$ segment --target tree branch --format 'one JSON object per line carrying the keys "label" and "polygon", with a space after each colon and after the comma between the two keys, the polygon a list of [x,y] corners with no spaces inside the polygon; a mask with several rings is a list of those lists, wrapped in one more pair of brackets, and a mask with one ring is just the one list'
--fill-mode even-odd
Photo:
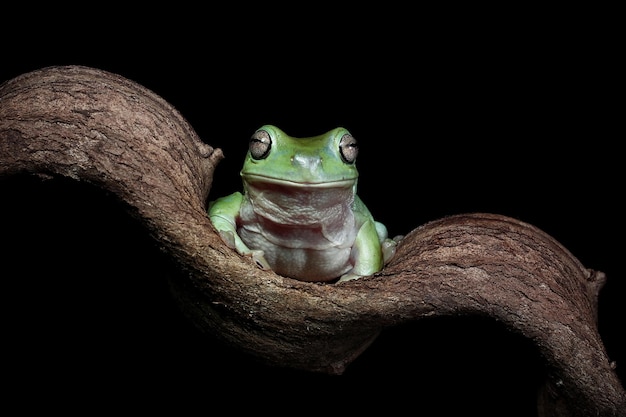
{"label": "tree branch", "polygon": [[280,365],[309,371],[339,374],[387,327],[434,316],[481,315],[491,317],[532,341],[544,358],[549,374],[539,404],[544,415],[625,416],[626,396],[608,358],[597,330],[597,299],[605,278],[604,273],[586,269],[566,248],[534,226],[497,214],[456,215],[431,222],[411,231],[399,245],[396,257],[384,270],[370,277],[340,284],[305,283],[258,269],[250,259],[242,258],[223,244],[206,217],[206,203],[221,151],[203,143],[185,119],[168,103],[147,89],[121,76],[91,68],[73,66],[47,68],[19,76],[0,86],[0,176],[28,173],[47,176],[62,176],[88,182],[117,195],[186,273],[172,283],[172,290],[182,309],[199,327],[271,365]]}

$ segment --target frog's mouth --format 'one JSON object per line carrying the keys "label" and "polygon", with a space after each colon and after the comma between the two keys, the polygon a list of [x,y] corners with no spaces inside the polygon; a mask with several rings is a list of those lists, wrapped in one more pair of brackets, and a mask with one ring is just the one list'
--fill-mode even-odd
{"label": "frog's mouth", "polygon": [[338,180],[318,182],[310,181],[294,181],[287,179],[267,176],[256,174],[245,174],[241,176],[248,184],[254,187],[273,187],[271,186],[301,189],[335,189],[350,188],[354,186],[356,182],[357,178],[343,178]]}

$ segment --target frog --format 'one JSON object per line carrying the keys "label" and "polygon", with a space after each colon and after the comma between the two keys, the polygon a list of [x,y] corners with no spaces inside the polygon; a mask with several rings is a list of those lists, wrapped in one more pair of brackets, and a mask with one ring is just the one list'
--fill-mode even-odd
{"label": "frog", "polygon": [[302,281],[340,283],[376,274],[393,258],[400,235],[389,239],[387,227],[376,219],[357,194],[358,172],[356,163],[359,147],[353,135],[345,127],[338,127],[318,136],[306,137],[291,137],[274,125],[266,124],[257,129],[249,140],[247,153],[240,174],[244,189],[209,202],[207,211],[211,223],[227,246],[243,256],[249,256],[262,269],[269,269],[282,276]]}

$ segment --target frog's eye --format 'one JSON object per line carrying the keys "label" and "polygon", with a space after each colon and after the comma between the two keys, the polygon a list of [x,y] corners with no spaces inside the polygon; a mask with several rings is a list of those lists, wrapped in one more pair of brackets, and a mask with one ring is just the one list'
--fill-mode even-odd
{"label": "frog's eye", "polygon": [[358,146],[357,142],[351,134],[347,133],[342,136],[339,145],[339,150],[342,158],[345,163],[349,164],[353,164],[356,160],[358,153]]}
{"label": "frog's eye", "polygon": [[270,136],[268,132],[263,130],[259,130],[254,133],[250,139],[249,144],[249,149],[251,157],[256,160],[260,160],[266,158],[270,151],[272,142]]}

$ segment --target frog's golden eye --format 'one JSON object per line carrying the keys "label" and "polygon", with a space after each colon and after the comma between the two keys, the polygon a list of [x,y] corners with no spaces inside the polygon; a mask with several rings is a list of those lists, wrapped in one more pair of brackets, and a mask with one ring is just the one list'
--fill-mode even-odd
{"label": "frog's golden eye", "polygon": [[249,144],[249,149],[251,157],[256,160],[260,160],[266,158],[270,152],[272,143],[271,138],[268,132],[264,130],[259,130],[254,133],[250,139]]}
{"label": "frog's golden eye", "polygon": [[356,160],[358,153],[358,146],[357,142],[351,134],[347,133],[342,136],[339,145],[339,150],[343,161],[348,164],[353,164]]}

